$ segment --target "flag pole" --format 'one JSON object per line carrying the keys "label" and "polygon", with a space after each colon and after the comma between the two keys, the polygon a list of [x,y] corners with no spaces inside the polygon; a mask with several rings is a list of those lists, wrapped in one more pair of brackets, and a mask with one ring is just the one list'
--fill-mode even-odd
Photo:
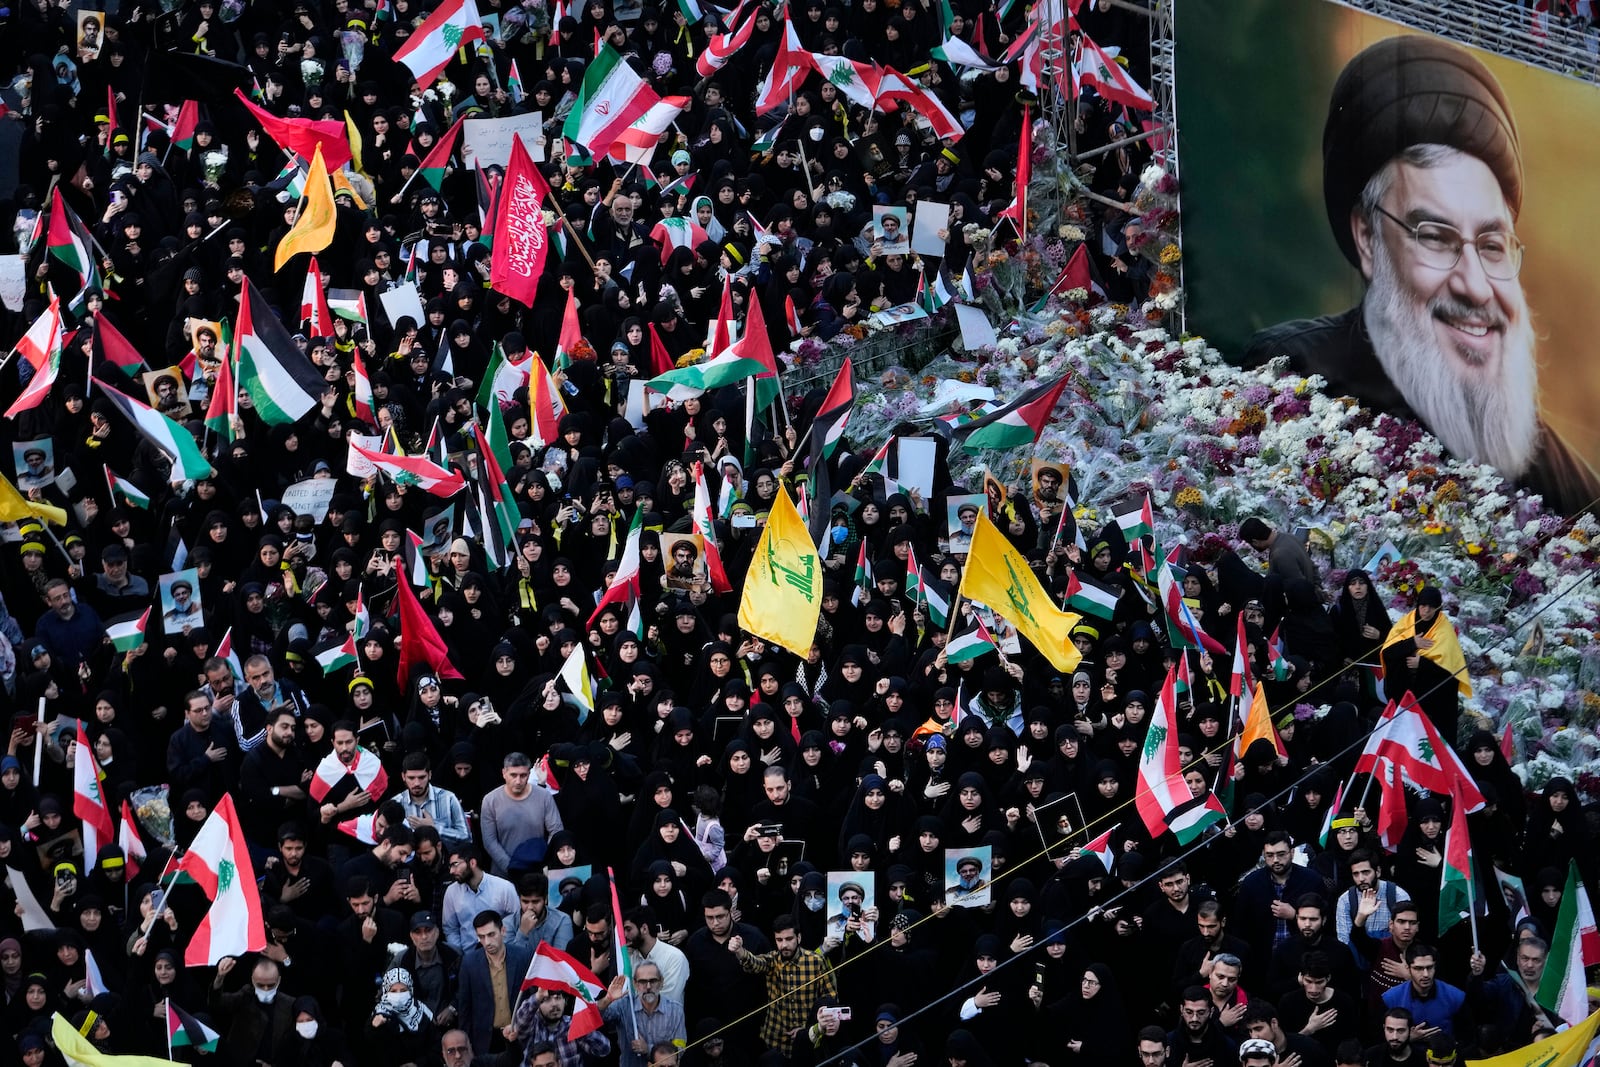
{"label": "flag pole", "polygon": [[[1468,916],[1472,940],[1473,954],[1479,954],[1479,939],[1475,907],[1474,886],[1475,880],[1473,868],[1470,858],[1470,840],[1468,846],[1469,851],[1467,886]],[[1459,796],[1455,802],[1460,803]]]}
{"label": "flag pole", "polygon": [[171,1006],[170,997],[163,998],[164,1012],[164,1028],[166,1031],[167,1057],[169,1061],[173,1059],[171,1024],[170,1026]]}
{"label": "flag pole", "polygon": [[37,729],[41,725],[48,725],[45,719],[47,697],[41,696],[38,702],[38,710],[36,715],[36,735],[34,740],[33,781],[35,789],[39,787],[41,768],[42,752],[44,745],[44,737],[45,731]]}

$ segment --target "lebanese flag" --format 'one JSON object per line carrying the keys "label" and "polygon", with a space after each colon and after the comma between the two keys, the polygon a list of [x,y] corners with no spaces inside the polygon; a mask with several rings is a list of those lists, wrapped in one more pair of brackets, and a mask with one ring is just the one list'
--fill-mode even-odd
{"label": "lebanese flag", "polygon": [[1235,698],[1241,698],[1244,693],[1255,688],[1251,673],[1247,648],[1244,614],[1240,612],[1236,617],[1236,639],[1229,687],[1230,695]]}
{"label": "lebanese flag", "polygon": [[1178,729],[1175,672],[1170,668],[1139,761],[1136,807],[1152,838],[1170,830],[1181,845],[1189,844],[1207,828],[1226,817],[1226,812],[1210,790],[1201,798],[1193,797],[1183,776],[1178,747]]}
{"label": "lebanese flag", "polygon": [[357,745],[354,761],[348,765],[341,761],[336,752],[329,752],[319,763],[307,788],[313,800],[320,804],[331,791],[348,776],[354,776],[358,789],[367,791],[375,802],[381,801],[387,791],[388,784],[385,770],[378,755]]}
{"label": "lebanese flag", "polygon": [[332,337],[333,331],[333,321],[316,255],[312,254],[309,261],[306,277],[303,287],[300,317],[301,324],[308,324],[312,336]]}
{"label": "lebanese flag", "polygon": [[834,85],[842,95],[864,107],[875,108],[883,71],[874,64],[856,62],[846,57],[807,52],[806,55],[813,67],[828,82]]}
{"label": "lebanese flag", "polygon": [[[660,247],[660,262],[664,267],[674,249],[681,248],[694,249],[709,239],[708,233],[694,220],[681,216],[671,216],[655,224],[650,233],[651,240],[656,241]],[[719,353],[712,351],[713,356]]]}
{"label": "lebanese flag", "polygon": [[101,845],[112,843],[117,838],[112,814],[103,790],[105,776],[99,765],[87,736],[84,723],[80,720],[77,728],[76,747],[74,753],[74,789],[73,812],[82,821],[82,837],[86,856],[96,854]]}
{"label": "lebanese flag", "polygon": [[621,131],[608,153],[613,158],[627,163],[645,165],[652,159],[660,143],[661,137],[693,102],[689,96],[670,96],[657,100],[639,117]]}
{"label": "lebanese flag", "polygon": [[758,93],[755,107],[757,116],[766,114],[787,101],[793,91],[797,91],[812,69],[810,54],[805,50],[791,19],[785,14],[783,32],[779,39],[777,52]]}
{"label": "lebanese flag", "polygon": [[465,486],[465,479],[459,472],[442,468],[423,456],[399,456],[371,450],[351,442],[350,449],[369,462],[400,486],[417,486],[434,495],[446,498],[453,496]]}
{"label": "lebanese flag", "polygon": [[1408,781],[1418,788],[1447,797],[1454,788],[1469,814],[1481,809],[1485,802],[1466,767],[1418,705],[1413,694],[1408,691],[1398,704],[1391,701],[1371,734],[1355,766],[1355,772],[1374,773],[1383,761],[1392,762]]}
{"label": "lebanese flag", "polygon": [[354,385],[352,395],[353,409],[358,418],[371,425],[375,425],[374,396],[370,378],[361,353],[361,348],[358,344],[352,350],[354,377]]}
{"label": "lebanese flag", "polygon": [[147,854],[138,830],[138,826],[128,800],[124,799],[121,804],[120,815],[120,824],[117,842],[123,852],[126,866],[126,881],[133,882],[144,863]]}
{"label": "lebanese flag", "polygon": [[431,87],[445,67],[457,56],[463,46],[469,42],[487,40],[474,0],[444,0],[412,34],[404,45],[393,56],[394,60],[403,64],[413,73],[416,82],[423,90]]}
{"label": "lebanese flag", "polygon": [[212,903],[190,940],[184,959],[188,966],[215,966],[222,958],[260,951],[266,947],[265,928],[255,872],[231,795],[224,794],[179,862],[178,869],[194,880]]}
{"label": "lebanese flag", "polygon": [[526,306],[532,307],[550,245],[543,214],[543,199],[550,189],[531,160],[519,134],[513,134],[510,158],[495,206],[493,229],[495,237],[491,254],[491,288]]}
{"label": "lebanese flag", "polygon": [[1395,762],[1387,758],[1381,758],[1375,763],[1371,772],[1377,776],[1380,786],[1380,810],[1374,826],[1384,849],[1392,854],[1398,848],[1408,826],[1405,791],[1400,779],[1400,772]]}
{"label": "lebanese flag", "polygon": [[59,373],[62,341],[62,325],[59,299],[52,294],[50,304],[17,343],[15,349],[34,369],[33,376],[4,414],[6,418],[14,418],[18,413],[37,407],[50,392]]}
{"label": "lebanese flag", "polygon": [[1149,93],[1132,79],[1125,68],[1077,27],[1074,21],[1073,28],[1078,30],[1078,50],[1072,69],[1074,88],[1087,85],[1108,101],[1114,102],[1139,111],[1154,111],[1155,103]]}
{"label": "lebanese flag", "polygon": [[573,1001],[571,1022],[567,1038],[575,1041],[601,1028],[603,1024],[601,1011],[596,1002],[605,994],[605,986],[596,975],[576,959],[542,940],[537,947],[521,986],[523,992],[535,988],[567,994]]}
{"label": "lebanese flag", "polygon": [[803,325],[800,315],[794,303],[792,295],[785,295],[785,312],[786,324],[792,336],[796,338],[800,337]]}
{"label": "lebanese flag", "polygon": [[735,326],[731,295],[731,277],[724,277],[724,284],[718,313],[711,326],[705,350],[714,356],[721,353],[732,343]]}
{"label": "lebanese flag", "polygon": [[1027,228],[1027,214],[1028,186],[1031,179],[1032,124],[1030,107],[1024,105],[1019,146],[1014,199],[1008,207],[999,212],[997,217],[1010,219],[1016,227],[1019,237],[1025,237]]}
{"label": "lebanese flag", "polygon": [[331,170],[339,169],[353,160],[345,123],[336,120],[281,119],[253,103],[245,93],[236,88],[235,95],[267,135],[281,147],[308,160],[313,158],[317,148],[321,147],[324,164]]}
{"label": "lebanese flag", "polygon": [[716,540],[709,490],[701,461],[696,461],[694,465],[695,491],[692,517],[695,529],[702,537],[709,578],[714,591],[718,593],[732,592],[732,587],[725,570]]}
{"label": "lebanese flag", "polygon": [[696,72],[703,78],[711,77],[748,43],[754,28],[755,13],[753,10],[742,24],[731,32],[714,35],[709,39],[705,48],[696,60]]}
{"label": "lebanese flag", "polygon": [[441,679],[462,680],[462,675],[450,662],[445,644],[414,592],[405,581],[397,584],[399,611],[399,625],[402,641],[397,676],[402,691],[409,685],[412,667],[424,663]]}
{"label": "lebanese flag", "polygon": [[609,586],[599,601],[587,624],[591,628],[603,609],[612,604],[624,604],[637,597],[639,592],[640,552],[643,511],[636,508],[619,558]]}
{"label": "lebanese flag", "polygon": [[914,81],[890,67],[885,67],[878,94],[879,99],[907,103],[918,116],[928,120],[936,136],[942,140],[959,140],[966,133],[959,121],[934,94],[928,92]]}

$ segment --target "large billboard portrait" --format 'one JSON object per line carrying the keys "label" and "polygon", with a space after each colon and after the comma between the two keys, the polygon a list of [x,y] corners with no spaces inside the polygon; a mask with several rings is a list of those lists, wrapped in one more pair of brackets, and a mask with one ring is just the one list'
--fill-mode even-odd
{"label": "large billboard portrait", "polygon": [[1206,337],[1231,358],[1254,365],[1285,356],[1293,372],[1325,377],[1329,391],[1423,423],[1455,457],[1485,462],[1566,512],[1581,509],[1599,497],[1600,367],[1592,352],[1600,330],[1600,301],[1589,297],[1593,249],[1600,246],[1600,218],[1589,195],[1600,166],[1600,88],[1322,0],[1185,0],[1177,5],[1177,74],[1189,329]]}

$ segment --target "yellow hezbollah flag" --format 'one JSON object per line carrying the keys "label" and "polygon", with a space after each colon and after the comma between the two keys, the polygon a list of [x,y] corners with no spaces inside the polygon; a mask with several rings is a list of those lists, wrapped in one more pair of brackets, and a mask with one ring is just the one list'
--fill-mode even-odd
{"label": "yellow hezbollah flag", "polygon": [[62,508],[45,503],[31,501],[23,497],[7,478],[0,477],[0,522],[16,522],[31,515],[63,527],[67,524],[67,514]]}
{"label": "yellow hezbollah flag", "polygon": [[1486,1059],[1466,1061],[1466,1067],[1574,1067],[1591,1062],[1595,1051],[1595,1034],[1600,1022],[1600,1012],[1596,1012],[1582,1022],[1548,1038],[1508,1053]]}
{"label": "yellow hezbollah flag", "polygon": [[305,196],[295,223],[279,244],[276,251],[274,270],[280,270],[292,256],[302,252],[320,252],[328,247],[335,234],[336,212],[329,176],[318,144],[309,168],[305,188]]}
{"label": "yellow hezbollah flag", "polygon": [[166,1059],[136,1055],[114,1055],[101,1052],[66,1019],[60,1013],[53,1015],[51,1037],[57,1048],[69,1063],[81,1064],[85,1067],[172,1067],[172,1061]]}
{"label": "yellow hezbollah flag", "polygon": [[959,589],[961,595],[985,605],[1002,615],[1059,670],[1070,673],[1078,667],[1082,656],[1070,640],[1070,631],[1082,620],[1079,614],[1061,610],[1055,606],[1024,558],[1005,538],[984,513],[980,511],[972,539],[967,563]]}
{"label": "yellow hezbollah flag", "polygon": [[[1455,676],[1461,696],[1471,697],[1473,693],[1466,669],[1465,659],[1452,623],[1441,608],[1428,630],[1421,637],[1431,643],[1430,647],[1418,649],[1418,654]],[[1417,638],[1415,609],[1400,618],[1393,626],[1380,651],[1406,640]]]}
{"label": "yellow hezbollah flag", "polygon": [[344,171],[340,169],[333,172],[331,176],[335,197],[341,192],[348,192],[359,209],[366,210],[368,206],[353,186]]}
{"label": "yellow hezbollah flag", "polygon": [[821,561],[804,522],[784,489],[780,488],[746,577],[737,618],[741,628],[801,656],[805,656],[814,642],[823,594]]}
{"label": "yellow hezbollah flag", "polygon": [[357,173],[366,174],[362,161],[362,146],[361,135],[349,112],[345,110],[344,115],[352,156],[352,164]]}

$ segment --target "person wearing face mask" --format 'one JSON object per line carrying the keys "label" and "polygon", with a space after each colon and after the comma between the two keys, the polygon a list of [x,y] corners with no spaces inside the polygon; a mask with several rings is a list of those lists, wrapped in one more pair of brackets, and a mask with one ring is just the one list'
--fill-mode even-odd
{"label": "person wearing face mask", "polygon": [[231,1067],[254,1067],[259,1062],[271,1063],[288,1062],[289,1043],[295,1031],[294,1001],[280,991],[281,975],[278,963],[264,958],[259,960],[251,971],[249,983],[233,992],[222,992],[227,978],[237,965],[238,957],[225,957],[218,963],[216,976],[210,988],[210,1002],[213,1011],[228,1023],[218,1048],[222,1063]]}
{"label": "person wearing face mask", "polygon": [[303,996],[294,1000],[294,1037],[290,1038],[284,1060],[295,1064],[299,1067],[331,1067],[352,1062],[345,1039],[337,1027],[324,1025],[320,1007],[315,997]]}
{"label": "person wearing face mask", "polygon": [[363,1061],[377,1067],[390,1064],[423,1062],[439,1044],[439,1037],[431,1011],[415,998],[413,977],[406,969],[396,967],[384,973],[380,986],[380,992],[368,1035],[370,1040],[361,1040],[364,1051]]}

